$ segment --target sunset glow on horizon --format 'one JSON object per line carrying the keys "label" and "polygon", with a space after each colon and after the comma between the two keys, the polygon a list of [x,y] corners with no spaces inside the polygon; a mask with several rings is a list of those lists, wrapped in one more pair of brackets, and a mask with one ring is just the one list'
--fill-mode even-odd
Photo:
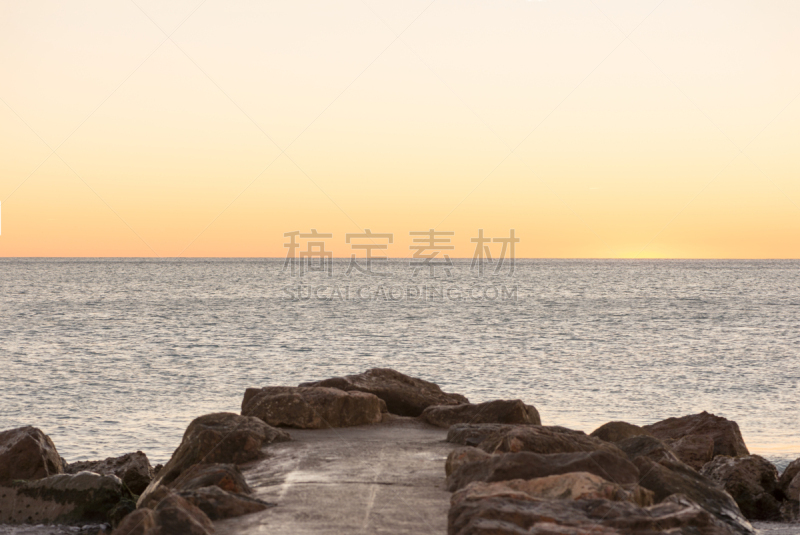
{"label": "sunset glow on horizon", "polygon": [[350,257],[347,233],[393,233],[393,242],[380,256],[410,257],[411,231],[454,231],[452,258],[472,258],[478,228],[493,238],[517,234],[516,258],[800,258],[800,4],[790,2],[512,1],[491,4],[448,1],[240,3],[140,0],[18,3],[0,5],[0,257],[285,257],[288,231],[333,233],[328,247],[335,257]]}

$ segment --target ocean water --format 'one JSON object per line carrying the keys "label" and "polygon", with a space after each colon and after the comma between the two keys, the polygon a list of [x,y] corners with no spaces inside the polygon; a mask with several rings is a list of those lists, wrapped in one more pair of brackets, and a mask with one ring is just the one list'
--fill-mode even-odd
{"label": "ocean water", "polygon": [[191,419],[215,411],[238,411],[246,387],[286,385],[385,366],[439,383],[445,391],[464,393],[473,402],[515,397],[537,406],[544,422],[590,431],[611,419],[643,424],[705,410],[737,421],[750,449],[781,466],[800,456],[800,261],[689,261],[517,260],[514,272],[470,271],[468,261],[455,261],[450,276],[441,269],[416,273],[403,260],[376,267],[391,274],[346,274],[347,261],[334,261],[331,276],[321,271],[294,275],[278,260],[2,259],[0,267],[0,430],[33,424],[52,437],[61,455],[71,462],[143,450],[154,463],[167,461]]}

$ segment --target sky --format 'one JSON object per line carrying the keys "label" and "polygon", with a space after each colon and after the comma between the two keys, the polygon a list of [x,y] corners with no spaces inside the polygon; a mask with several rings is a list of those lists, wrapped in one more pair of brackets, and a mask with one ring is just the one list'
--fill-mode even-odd
{"label": "sky", "polygon": [[364,255],[345,236],[367,231],[394,235],[384,254],[400,258],[412,255],[410,231],[452,231],[450,256],[472,258],[479,229],[488,237],[518,236],[517,258],[800,258],[800,3],[792,1],[578,0],[269,1],[257,2],[125,0],[9,2],[0,3],[0,257],[284,257],[288,231],[332,233],[325,243],[334,256]]}

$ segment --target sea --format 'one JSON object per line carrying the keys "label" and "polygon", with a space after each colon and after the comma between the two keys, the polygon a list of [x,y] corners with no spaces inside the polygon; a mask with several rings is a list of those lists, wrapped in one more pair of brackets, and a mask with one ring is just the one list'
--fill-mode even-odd
{"label": "sea", "polygon": [[524,260],[477,263],[462,259],[414,266],[407,260],[378,261],[368,266],[345,259],[303,266],[274,259],[0,259],[0,430],[32,424],[50,436],[66,461],[101,459],[141,449],[154,464],[167,462],[192,418],[219,411],[239,412],[245,388],[298,383],[387,367],[437,383],[444,391],[462,393],[475,403],[495,399],[521,399],[537,408],[545,425],[560,425],[589,432],[607,421],[621,420],[640,425],[705,411],[736,421],[751,452],[764,456],[780,468],[800,455],[800,261],[702,260]]}

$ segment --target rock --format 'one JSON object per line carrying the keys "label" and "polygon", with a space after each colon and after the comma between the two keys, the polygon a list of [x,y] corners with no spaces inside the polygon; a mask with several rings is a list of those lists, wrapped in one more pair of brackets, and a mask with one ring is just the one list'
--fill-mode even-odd
{"label": "rock", "polygon": [[124,517],[114,530],[111,535],[157,535],[156,524],[156,515],[152,509],[144,508],[136,510]]}
{"label": "rock", "polygon": [[533,406],[527,405],[520,400],[497,400],[478,404],[440,405],[430,406],[425,409],[420,417],[424,421],[438,427],[447,428],[454,424],[465,423],[533,424],[541,426],[541,420],[538,412]]}
{"label": "rock", "polygon": [[39,429],[30,426],[0,432],[0,485],[10,483],[17,480],[35,480],[58,474],[63,473],[63,466],[60,457],[52,440]]}
{"label": "rock", "polygon": [[290,437],[287,433],[270,426],[257,418],[237,415],[230,413],[215,413],[195,418],[186,429],[181,443],[172,456],[170,460],[160,471],[140,497],[137,505],[141,507],[148,494],[152,493],[158,486],[170,484],[192,465],[199,463],[225,463],[242,464],[262,457],[262,447],[275,442],[289,441]]}
{"label": "rock", "polygon": [[263,510],[276,505],[244,495],[228,492],[216,486],[210,486],[178,493],[180,496],[203,511],[213,521],[249,514]]}
{"label": "rock", "polygon": [[112,535],[208,535],[215,532],[211,521],[200,509],[172,491],[167,491],[151,508],[141,507],[123,519]]}
{"label": "rock", "polygon": [[448,518],[448,534],[453,535],[667,535],[734,535],[731,530],[695,503],[683,496],[674,496],[662,503],[649,507],[643,508],[629,502],[597,499],[583,500],[559,500],[483,498],[452,500]]}
{"label": "rock", "polygon": [[755,533],[751,525],[742,514],[733,498],[725,491],[717,487],[712,481],[698,473],[683,463],[676,463],[665,460],[658,463],[644,456],[635,458],[634,463],[640,472],[639,485],[654,492],[656,501],[660,502],[675,494],[684,495],[723,522],[734,532],[741,535],[751,535]]}
{"label": "rock", "polygon": [[644,456],[656,462],[660,462],[666,460],[677,463],[681,462],[668,446],[660,440],[654,437],[647,435],[641,435],[632,437],[616,442],[615,445],[627,455],[628,459],[632,461],[638,457]]}
{"label": "rock", "polygon": [[107,518],[113,528],[114,527],[118,526],[123,519],[136,510],[136,500],[123,495],[123,497],[115,506],[111,508],[107,514]]}
{"label": "rock", "polygon": [[447,479],[448,490],[455,491],[474,481],[492,482],[516,479],[531,479],[573,472],[588,472],[620,485],[635,485],[639,479],[639,471],[631,462],[621,456],[603,451],[549,454],[541,454],[530,452],[523,452],[492,455],[487,458],[463,464],[454,469]]}
{"label": "rock", "polygon": [[217,487],[225,491],[237,494],[248,494],[252,492],[240,470],[233,464],[202,464],[192,465],[168,486],[178,492],[189,491],[211,486]]}
{"label": "rock", "polygon": [[665,439],[664,442],[671,448],[673,452],[680,460],[696,470],[700,470],[705,464],[714,458],[715,445],[712,437],[708,435],[687,435],[679,439]]}
{"label": "rock", "polygon": [[456,502],[466,499],[478,499],[500,497],[518,499],[538,498],[543,499],[603,499],[615,501],[629,501],[643,507],[653,505],[653,493],[636,485],[632,490],[628,490],[619,485],[587,472],[572,472],[527,480],[519,479],[489,483],[483,482],[473,482],[457,492],[466,496],[453,496],[452,500]]}
{"label": "rock", "polygon": [[649,432],[638,426],[621,421],[614,421],[604,424],[592,432],[589,436],[598,438],[608,442],[616,442],[633,437],[644,435],[651,436]]}
{"label": "rock", "polygon": [[348,392],[334,388],[314,387],[268,387],[259,389],[247,389],[242,406],[242,414],[246,416],[254,416],[273,426],[307,429],[317,429],[346,427],[379,423],[382,419],[380,399],[374,395],[358,391]]}
{"label": "rock", "polygon": [[700,469],[700,474],[719,484],[723,488],[733,497],[745,517],[751,520],[760,520],[764,521],[777,520],[781,518],[781,504],[778,498],[782,498],[783,494],[779,487],[779,481],[777,469],[768,461],[762,457],[755,455],[734,458],[726,456],[718,456]]}
{"label": "rock", "polygon": [[781,504],[781,521],[789,523],[796,523],[800,522],[800,501],[788,499]]}
{"label": "rock", "polygon": [[680,439],[688,435],[701,435],[710,437],[714,442],[714,448],[713,455],[726,455],[734,457],[749,454],[738,426],[736,422],[704,412],[699,414],[686,416],[679,418],[671,418],[643,427],[654,436],[661,439]]}
{"label": "rock", "polygon": [[383,368],[373,368],[361,374],[338,377],[316,382],[303,383],[299,386],[331,387],[346,391],[359,391],[373,394],[385,401],[389,412],[401,416],[419,417],[426,407],[437,405],[455,405],[469,403],[468,399],[462,395],[446,393],[436,384],[417,378],[411,377],[391,369]]}
{"label": "rock", "polygon": [[800,501],[800,458],[799,458],[789,464],[780,476],[779,483],[779,487],[782,491],[787,499],[798,501]]}
{"label": "rock", "polygon": [[544,454],[595,451],[606,451],[625,458],[625,454],[614,445],[594,437],[590,437],[581,431],[576,431],[556,426],[481,424],[458,424],[451,426],[446,441],[464,445],[475,446],[489,453],[527,451]]}
{"label": "rock", "polygon": [[491,456],[482,450],[471,446],[465,446],[453,449],[448,455],[445,465],[445,473],[448,476],[456,469],[460,466],[467,463],[475,461],[487,459]]}
{"label": "rock", "polygon": [[139,451],[114,458],[108,458],[103,461],[80,461],[66,465],[65,472],[71,474],[86,471],[94,472],[103,475],[114,475],[120,478],[125,486],[135,495],[142,494],[153,478],[153,470],[145,454]]}
{"label": "rock", "polygon": [[104,522],[108,519],[108,514],[120,501],[123,495],[122,482],[118,477],[101,475],[90,472],[81,472],[77,474],[60,474],[32,481],[12,483],[8,486],[0,487],[0,522],[12,524],[28,523],[33,524],[51,523]]}

